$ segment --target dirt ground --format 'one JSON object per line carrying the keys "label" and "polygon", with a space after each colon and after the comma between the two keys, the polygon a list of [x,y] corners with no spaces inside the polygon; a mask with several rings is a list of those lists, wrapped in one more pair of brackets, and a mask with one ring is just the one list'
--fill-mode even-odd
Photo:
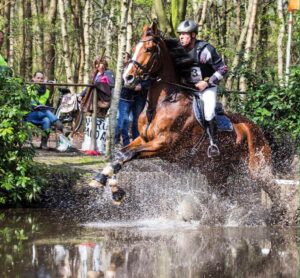
{"label": "dirt ground", "polygon": [[48,142],[49,150],[43,150],[39,149],[40,141],[40,137],[35,137],[32,142],[36,149],[36,155],[34,159],[36,162],[43,163],[47,165],[63,165],[64,167],[75,168],[79,168],[86,171],[90,172],[94,172],[100,169],[107,160],[107,157],[103,155],[99,155],[95,156],[86,154],[80,150],[83,141],[84,135],[83,133],[76,134],[73,138],[73,148],[65,152],[61,152],[57,151],[56,146],[57,148],[58,135],[53,133],[50,137]]}

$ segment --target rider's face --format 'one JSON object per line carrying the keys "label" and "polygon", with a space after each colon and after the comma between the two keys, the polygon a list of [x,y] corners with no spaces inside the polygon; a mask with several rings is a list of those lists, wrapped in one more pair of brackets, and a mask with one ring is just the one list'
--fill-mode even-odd
{"label": "rider's face", "polygon": [[193,48],[195,44],[196,38],[196,33],[192,32],[192,33],[185,32],[181,32],[179,35],[179,39],[182,46],[187,50],[189,50]]}
{"label": "rider's face", "polygon": [[191,43],[192,42],[192,38],[191,33],[186,32],[182,32],[181,34],[180,32],[179,39],[181,44],[184,48],[188,47]]}

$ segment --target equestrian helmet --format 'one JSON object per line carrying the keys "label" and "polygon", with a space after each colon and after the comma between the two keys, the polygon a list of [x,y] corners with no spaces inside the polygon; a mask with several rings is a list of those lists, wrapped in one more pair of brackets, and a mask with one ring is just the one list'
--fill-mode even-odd
{"label": "equestrian helmet", "polygon": [[195,32],[197,35],[198,31],[198,25],[195,21],[191,20],[186,20],[184,21],[183,21],[178,25],[177,30],[178,33],[186,32],[189,33]]}

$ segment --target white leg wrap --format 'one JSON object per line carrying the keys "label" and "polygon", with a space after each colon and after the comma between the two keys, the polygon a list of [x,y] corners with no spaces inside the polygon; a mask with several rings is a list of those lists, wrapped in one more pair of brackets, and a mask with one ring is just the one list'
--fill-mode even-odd
{"label": "white leg wrap", "polygon": [[110,187],[114,187],[118,185],[118,183],[117,179],[113,178],[109,179],[108,180],[108,184]]}
{"label": "white leg wrap", "polygon": [[113,169],[111,165],[108,165],[103,169],[102,174],[103,174],[109,177],[112,177],[113,173]]}

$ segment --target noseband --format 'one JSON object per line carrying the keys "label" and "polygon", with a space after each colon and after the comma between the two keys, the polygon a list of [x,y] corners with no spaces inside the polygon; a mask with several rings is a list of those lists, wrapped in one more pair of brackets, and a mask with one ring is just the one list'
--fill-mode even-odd
{"label": "noseband", "polygon": [[[159,44],[162,38],[158,37],[152,37],[150,38],[145,40],[141,40],[138,42],[146,43],[144,42],[152,41],[156,43],[155,48],[156,49],[152,51],[151,50],[152,54],[149,60],[146,65],[142,65],[142,64],[135,60],[130,60],[128,64],[132,63],[132,64],[136,66],[136,70],[135,72],[136,76],[137,76],[143,80],[145,80],[149,78],[150,77],[154,77],[155,73],[154,69],[155,70],[157,71],[160,67],[160,58],[161,50]],[[137,73],[138,69],[140,69],[142,73]]]}

